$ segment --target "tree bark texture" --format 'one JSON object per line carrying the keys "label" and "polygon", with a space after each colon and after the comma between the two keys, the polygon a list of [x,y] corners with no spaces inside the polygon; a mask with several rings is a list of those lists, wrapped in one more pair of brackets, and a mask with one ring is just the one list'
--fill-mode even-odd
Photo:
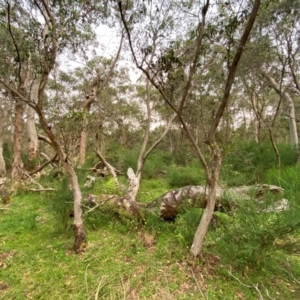
{"label": "tree bark texture", "polygon": [[95,91],[93,88],[91,94],[86,96],[86,99],[83,105],[83,114],[84,112],[83,121],[83,127],[80,138],[79,160],[79,166],[81,166],[84,164],[86,155],[87,139],[87,130],[88,122],[86,114],[88,114],[90,110],[92,104],[95,100]]}
{"label": "tree bark texture", "polygon": [[[28,141],[28,159],[31,160],[37,157],[39,144],[38,141],[38,137],[35,124],[35,117],[36,113],[35,111],[32,107],[28,106],[27,107],[27,120],[26,125],[27,129]],[[36,104],[37,100],[39,87],[40,80],[35,79],[32,84],[31,88],[30,97],[31,101],[35,102]]]}
{"label": "tree bark texture", "polygon": [[216,203],[217,197],[218,182],[221,166],[222,159],[221,158],[221,150],[216,144],[215,146],[212,163],[212,172],[210,180],[208,180],[208,190],[209,198],[207,202],[207,205],[204,211],[198,227],[195,234],[194,238],[193,243],[190,250],[194,257],[197,257],[201,252],[206,234],[210,223],[212,218]]}
{"label": "tree bark texture", "polygon": [[16,182],[21,180],[23,172],[22,173],[23,166],[21,155],[22,148],[23,126],[23,118],[24,106],[23,102],[16,98],[15,107],[14,132],[13,135],[13,151],[12,172],[12,180]]}
{"label": "tree bark texture", "polygon": [[6,168],[5,161],[3,155],[3,137],[4,119],[4,113],[1,109],[0,114],[0,148],[0,178],[6,176]]}

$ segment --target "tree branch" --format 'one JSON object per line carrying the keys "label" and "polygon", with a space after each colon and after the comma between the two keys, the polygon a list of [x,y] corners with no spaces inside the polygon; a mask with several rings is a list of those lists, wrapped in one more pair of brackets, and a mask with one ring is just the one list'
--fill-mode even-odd
{"label": "tree branch", "polygon": [[255,0],[252,10],[245,29],[241,38],[238,48],[236,52],[228,74],[222,100],[218,110],[216,114],[210,129],[206,143],[212,145],[215,141],[215,134],[221,119],[223,115],[228,102],[231,90],[235,77],[236,70],[241,57],[248,39],[258,12],[261,2],[260,0]]}

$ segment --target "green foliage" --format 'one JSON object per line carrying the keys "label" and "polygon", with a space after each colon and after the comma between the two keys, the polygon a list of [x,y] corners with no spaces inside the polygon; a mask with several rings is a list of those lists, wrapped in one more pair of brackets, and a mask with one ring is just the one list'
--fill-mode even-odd
{"label": "green foliage", "polygon": [[272,207],[272,204],[279,199],[271,195],[266,195],[260,202],[253,200],[244,201],[246,200],[235,199],[236,206],[235,210],[228,215],[219,213],[218,227],[216,231],[210,233],[209,238],[211,239],[214,250],[218,252],[224,262],[232,264],[243,270],[248,268],[260,269],[269,266],[270,255],[272,255],[278,246],[275,242],[298,230],[300,223],[300,207],[295,206],[291,209],[280,213],[270,212],[266,212],[266,209]]}
{"label": "green foliage", "polygon": [[164,177],[162,176],[156,179],[152,179],[144,180],[141,181],[140,188],[138,196],[138,201],[143,202],[150,202],[165,193],[165,192],[169,187]]}
{"label": "green foliage", "polygon": [[270,169],[267,173],[267,183],[277,185],[283,188],[285,192],[285,197],[290,200],[290,199],[294,199],[296,203],[300,205],[300,201],[298,200],[298,196],[300,193],[300,184],[299,186],[300,178],[300,165],[295,165],[295,166],[280,168],[282,169]]}
{"label": "green foliage", "polygon": [[147,160],[146,160],[143,172],[143,179],[150,179],[155,178],[161,174],[161,172],[164,172],[172,162],[172,155],[163,151],[156,151],[152,153],[151,153]]}
{"label": "green foliage", "polygon": [[3,146],[3,157],[6,165],[6,169],[9,170],[11,169],[12,157],[12,145],[8,143],[4,143]]}
{"label": "green foliage", "polygon": [[122,150],[119,154],[118,161],[116,161],[115,165],[117,169],[124,171],[122,172],[127,172],[128,168],[132,168],[135,170],[137,162],[138,156],[138,152],[135,150],[126,149],[122,149]]}
{"label": "green foliage", "polygon": [[[221,178],[228,186],[249,185],[264,182],[266,179],[267,170],[276,166],[277,164],[276,158],[274,151],[269,143],[243,142],[241,143],[237,143],[234,149],[231,149],[230,151],[224,159],[224,161],[221,172]],[[280,155],[282,166],[288,166],[296,163],[298,155],[297,150],[289,145],[283,144],[277,145]]]}
{"label": "green foliage", "polygon": [[[156,150],[158,151],[154,151],[148,156],[144,166],[143,172],[142,173],[143,179],[149,179],[157,177],[161,172],[166,170],[171,163],[173,159],[171,154],[164,151],[160,151]],[[122,170],[125,174],[129,168],[133,168],[131,169],[136,170],[137,162],[139,153],[137,149],[132,150],[130,149],[123,149],[119,150],[117,162],[114,164],[118,170]]]}
{"label": "green foliage", "polygon": [[[146,215],[146,224],[142,225],[129,218],[122,212],[117,212],[115,207],[103,206],[96,212],[85,217],[88,240],[88,250],[79,256],[73,255],[72,248],[74,239],[69,233],[53,231],[53,224],[58,220],[48,208],[46,201],[41,201],[41,196],[49,201],[48,194],[25,193],[16,196],[14,202],[4,207],[9,209],[0,210],[0,234],[1,246],[0,255],[1,261],[0,274],[1,288],[0,299],[23,299],[24,295],[34,299],[101,299],[128,299],[128,286],[137,297],[151,299],[163,299],[194,300],[201,298],[197,284],[205,283],[207,287],[203,292],[210,299],[232,300],[241,295],[246,299],[257,299],[257,294],[254,288],[249,288],[240,284],[237,280],[228,275],[228,269],[245,284],[252,286],[257,283],[262,294],[268,298],[265,289],[273,298],[279,290],[281,299],[299,299],[300,289],[292,278],[300,278],[299,260],[297,254],[299,250],[299,234],[284,236],[262,255],[262,266],[267,267],[256,271],[249,262],[238,261],[239,266],[249,266],[241,271],[234,267],[237,251],[233,251],[233,260],[230,250],[234,249],[234,239],[225,244],[223,240],[223,248],[218,246],[228,229],[235,231],[234,223],[237,219],[234,214],[230,215],[218,213],[218,227],[216,231],[209,231],[207,238],[207,247],[200,259],[191,261],[187,258],[191,241],[201,215],[201,209],[186,210],[173,222],[164,222],[155,215]],[[236,232],[239,249],[246,250],[240,246],[245,222],[239,221],[240,229]],[[150,237],[150,243],[146,242]]]}
{"label": "green foliage", "polygon": [[49,210],[53,215],[55,217],[57,229],[63,231],[64,231],[70,226],[72,219],[70,215],[72,216],[73,210],[73,197],[72,192],[69,187],[69,183],[67,177],[64,176],[58,184],[55,192],[49,198],[45,199],[45,203]]}
{"label": "green foliage", "polygon": [[118,194],[119,191],[118,190],[115,181],[113,177],[108,177],[106,178],[98,178],[95,182],[92,189],[92,193],[97,194],[95,195],[104,194]]}
{"label": "green foliage", "polygon": [[171,188],[175,188],[180,187],[191,185],[200,185],[205,183],[205,178],[204,173],[202,168],[200,167],[199,162],[195,162],[185,167],[178,167],[174,165],[172,165],[168,168],[167,173],[168,179],[168,183]]}
{"label": "green foliage", "polygon": [[184,213],[179,215],[176,219],[176,224],[175,235],[178,242],[180,246],[185,248],[189,248],[192,244],[196,230],[199,224],[202,213],[202,209],[197,208],[193,208],[188,210]]}

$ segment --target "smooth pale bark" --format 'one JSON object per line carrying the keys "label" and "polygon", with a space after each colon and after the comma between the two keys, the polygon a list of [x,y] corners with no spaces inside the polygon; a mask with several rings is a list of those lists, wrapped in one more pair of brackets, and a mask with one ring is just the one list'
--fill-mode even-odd
{"label": "smooth pale bark", "polygon": [[[37,157],[38,153],[38,146],[39,148],[38,137],[37,132],[35,124],[35,117],[36,113],[34,109],[32,107],[28,106],[27,107],[27,120],[26,125],[27,129],[28,141],[28,156],[29,160],[31,160]],[[37,79],[35,79],[32,84],[30,94],[30,100],[36,103],[37,101],[39,87],[40,81]]]}
{"label": "smooth pale bark", "polygon": [[298,137],[297,126],[296,119],[294,102],[290,95],[286,90],[282,90],[280,86],[272,76],[263,71],[261,71],[262,75],[267,79],[269,83],[276,92],[276,93],[280,95],[284,100],[286,111],[288,115],[289,121],[290,140],[290,144],[293,146],[298,147],[299,142]]}
{"label": "smooth pale bark", "polygon": [[151,119],[152,111],[150,103],[151,102],[150,87],[150,83],[149,79],[146,79],[146,99],[147,119],[147,123],[146,128],[144,132],[144,137],[142,145],[140,151],[137,163],[137,169],[135,173],[131,168],[129,168],[127,174],[129,181],[129,188],[126,196],[127,202],[131,199],[130,201],[136,201],[138,192],[139,190],[142,172],[147,158],[150,154],[161,142],[169,131],[174,120],[176,116],[176,113],[173,114],[166,125],[164,132],[161,135],[147,150],[147,146],[149,139],[151,123]]}

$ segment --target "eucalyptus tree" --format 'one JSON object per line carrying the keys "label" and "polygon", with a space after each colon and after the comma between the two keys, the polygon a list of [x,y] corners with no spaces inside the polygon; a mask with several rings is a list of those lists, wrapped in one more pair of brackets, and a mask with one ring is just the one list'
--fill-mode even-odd
{"label": "eucalyptus tree", "polygon": [[299,12],[300,6],[299,1],[287,1],[283,0],[276,3],[271,3],[266,9],[262,10],[262,14],[259,17],[257,27],[255,31],[255,36],[253,36],[253,44],[258,43],[256,47],[258,46],[260,50],[253,58],[253,62],[258,70],[252,70],[252,74],[258,72],[258,76],[266,82],[278,95],[278,103],[277,115],[281,114],[288,120],[290,137],[290,144],[295,147],[298,147],[297,117],[295,107],[295,102],[293,98],[297,97],[297,91],[299,72],[299,65],[296,58],[300,55],[299,43],[300,23]]}
{"label": "eucalyptus tree", "polygon": [[[222,160],[221,149],[216,139],[216,133],[228,102],[236,71],[238,65],[260,6],[260,0],[255,0],[252,6],[250,0],[242,3],[230,2],[211,2],[207,0],[202,4],[197,1],[151,1],[147,4],[143,1],[117,1],[122,21],[127,34],[129,46],[136,66],[144,73],[152,84],[161,94],[165,101],[176,114],[182,125],[205,171],[207,183],[207,205],[204,211],[198,228],[195,235],[191,251],[194,256],[198,256],[201,252],[205,236],[214,211],[216,200],[216,194]],[[205,143],[210,151],[210,157],[208,161],[186,122],[185,109],[190,106],[191,92],[196,86],[205,90],[207,94],[214,96],[218,104],[216,112],[211,120]],[[217,98],[217,91],[210,91],[206,89],[206,84],[198,79],[197,75],[205,73],[214,62],[205,50],[205,41],[209,44],[222,44],[226,50],[224,57],[226,65],[221,95]],[[224,10],[229,11],[229,18],[223,14]],[[170,75],[174,85],[169,84]],[[221,55],[220,51],[216,51],[215,56]],[[224,28],[228,29],[224,35]]]}
{"label": "eucalyptus tree", "polygon": [[[86,236],[83,222],[81,205],[82,195],[75,171],[56,135],[56,130],[50,126],[45,110],[46,88],[49,77],[56,63],[58,55],[67,49],[74,51],[85,50],[86,44],[93,36],[92,31],[92,24],[96,24],[99,19],[99,15],[103,10],[104,1],[91,1],[87,2],[67,1],[31,0],[20,2],[7,1],[0,7],[6,18],[1,20],[2,29],[4,33],[3,43],[11,49],[11,57],[15,57],[14,64],[12,63],[10,76],[1,76],[0,83],[13,97],[16,102],[16,110],[20,123],[23,115],[23,104],[27,105],[34,109],[39,119],[40,126],[44,131],[51,145],[56,152],[68,176],[74,199],[74,227],[75,241],[74,248],[77,253],[84,250],[86,242]],[[38,79],[37,98],[35,103],[29,94],[28,88],[34,81]],[[14,151],[20,151],[20,131],[14,139],[19,139]],[[16,125],[16,130],[22,130],[22,123]],[[16,177],[20,177],[20,173]]]}

